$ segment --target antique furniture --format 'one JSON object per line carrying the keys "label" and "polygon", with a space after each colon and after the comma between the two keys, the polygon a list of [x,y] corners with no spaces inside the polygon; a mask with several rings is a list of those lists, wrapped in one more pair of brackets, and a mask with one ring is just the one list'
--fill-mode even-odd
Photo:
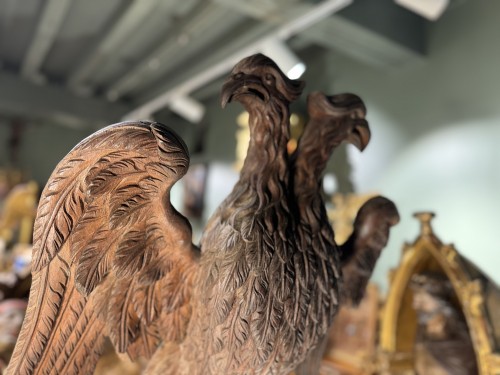
{"label": "antique furniture", "polygon": [[[344,304],[340,309],[329,332],[329,337],[322,363],[321,374],[358,375],[373,374],[374,368],[377,340],[377,327],[380,301],[378,289],[375,284],[369,284],[365,295],[359,304],[355,306]],[[335,239],[338,244],[346,241],[352,233],[355,219],[360,207],[377,194],[335,193],[332,198],[333,207],[328,210],[328,217],[335,230]]]}
{"label": "antique furniture", "polygon": [[19,184],[23,181],[23,174],[21,170],[10,168],[4,168],[0,167],[0,210],[3,205],[3,201],[6,197],[11,189],[15,186]]}
{"label": "antique furniture", "polygon": [[[413,373],[416,366],[415,349],[418,326],[417,311],[413,303],[415,296],[410,282],[417,274],[437,273],[448,279],[451,287],[451,298],[448,302],[464,320],[466,327],[457,323],[463,329],[467,328],[472,343],[478,375],[498,375],[500,371],[500,316],[498,312],[500,305],[500,289],[469,261],[460,255],[452,245],[443,244],[434,233],[431,227],[431,220],[434,214],[425,212],[416,214],[421,223],[421,231],[414,243],[404,245],[402,259],[397,269],[390,273],[390,289],[382,313],[380,333],[379,373],[384,374],[404,374]],[[446,355],[443,350],[440,355]]]}
{"label": "antique furniture", "polygon": [[[31,241],[33,223],[36,213],[36,208],[38,200],[38,186],[36,182],[30,180],[30,182],[17,185],[9,192],[5,200],[2,211],[0,214],[0,239],[8,243],[12,241],[16,243],[29,244]],[[18,233],[17,239],[13,234]]]}
{"label": "antique furniture", "polygon": [[[169,190],[188,170],[189,156],[183,141],[163,124],[144,122],[128,122],[107,127],[81,142],[57,166],[42,194],[34,230],[33,281],[27,315],[7,374],[87,374],[93,371],[107,336],[119,352],[151,358],[145,371],[149,374],[286,374],[295,369],[297,374],[314,374],[319,366],[326,334],[342,298],[359,301],[376,260],[387,241],[390,227],[400,220],[395,205],[384,197],[373,197],[360,210],[355,221],[353,234],[341,247],[336,244],[320,192],[322,173],[332,151],[343,141],[348,141],[363,149],[370,138],[363,102],[353,94],[327,96],[317,92],[309,95],[308,102],[310,120],[294,154],[289,158],[287,150],[289,135],[289,103],[300,96],[304,83],[288,79],[269,58],[258,53],[243,60],[235,66],[222,89],[222,105],[239,100],[249,113],[251,137],[247,155],[237,184],[209,221],[199,247],[192,244],[190,223],[170,205]],[[340,288],[343,269],[345,285]]]}
{"label": "antique furniture", "polygon": [[27,304],[25,300],[17,299],[8,299],[0,302],[0,373],[5,369],[5,365],[2,364],[8,363],[15,345],[25,313]]}
{"label": "antique furniture", "polygon": [[321,375],[327,374],[329,369],[330,372],[342,375],[371,375],[375,370],[375,359],[377,347],[378,321],[380,304],[378,289],[375,284],[369,284],[365,296],[357,306],[342,306],[339,311],[329,332],[329,338],[322,365],[322,370]]}

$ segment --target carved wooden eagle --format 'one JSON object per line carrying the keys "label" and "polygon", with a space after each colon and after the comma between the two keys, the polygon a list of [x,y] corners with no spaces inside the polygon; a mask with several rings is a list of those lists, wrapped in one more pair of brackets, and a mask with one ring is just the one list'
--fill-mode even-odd
{"label": "carved wooden eagle", "polygon": [[222,105],[238,100],[249,111],[251,138],[247,156],[238,182],[207,224],[199,246],[193,246],[190,223],[170,204],[170,188],[188,171],[189,155],[184,142],[169,128],[158,123],[128,122],[110,126],[82,141],[57,166],[43,192],[34,231],[33,282],[26,319],[7,374],[92,374],[107,336],[118,351],[150,358],[145,374],[287,374],[293,370],[303,374],[317,367],[315,358],[344,294],[358,300],[380,252],[387,242],[389,227],[398,221],[397,209],[389,200],[379,197],[370,201],[360,210],[351,239],[343,246],[336,246],[320,191],[322,173],[330,154],[337,145],[346,140],[362,149],[370,139],[363,102],[353,94],[326,96],[316,92],[309,96],[310,121],[294,155],[286,154],[289,135],[289,104],[301,95],[303,82],[288,79],[268,57],[258,54],[244,59],[235,66],[222,88]]}

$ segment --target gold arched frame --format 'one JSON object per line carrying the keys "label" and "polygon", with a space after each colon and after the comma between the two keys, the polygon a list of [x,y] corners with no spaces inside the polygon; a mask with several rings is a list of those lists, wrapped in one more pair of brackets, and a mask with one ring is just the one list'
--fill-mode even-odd
{"label": "gold arched frame", "polygon": [[[416,322],[413,310],[411,306],[411,291],[408,287],[409,282],[412,275],[426,269],[437,267],[443,271],[451,282],[466,320],[474,347],[480,375],[500,375],[500,354],[495,352],[493,340],[491,336],[485,308],[481,281],[472,277],[467,271],[462,259],[452,245],[443,245],[433,232],[430,224],[433,213],[419,213],[415,215],[421,221],[421,233],[413,244],[404,245],[402,259],[398,268],[390,274],[391,286],[381,315],[380,338],[381,357],[379,361],[383,370],[397,369],[399,370],[408,369],[412,362],[410,346],[414,344],[409,342],[414,334],[411,329],[416,329]],[[407,337],[402,336],[399,329],[404,324],[406,332],[411,332]]]}

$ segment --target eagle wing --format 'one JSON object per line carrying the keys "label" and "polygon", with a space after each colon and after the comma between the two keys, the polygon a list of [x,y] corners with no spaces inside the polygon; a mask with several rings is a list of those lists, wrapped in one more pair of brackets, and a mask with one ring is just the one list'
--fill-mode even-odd
{"label": "eagle wing", "polygon": [[43,191],[35,224],[32,269],[33,280],[27,313],[7,374],[73,374],[92,373],[101,352],[105,338],[109,337],[117,350],[132,355],[150,357],[160,342],[179,340],[184,333],[190,314],[189,300],[192,282],[197,269],[199,251],[192,243],[190,223],[173,208],[170,202],[170,188],[188,171],[189,157],[185,143],[171,130],[160,123],[128,122],[109,126],[82,141],[59,163]]}

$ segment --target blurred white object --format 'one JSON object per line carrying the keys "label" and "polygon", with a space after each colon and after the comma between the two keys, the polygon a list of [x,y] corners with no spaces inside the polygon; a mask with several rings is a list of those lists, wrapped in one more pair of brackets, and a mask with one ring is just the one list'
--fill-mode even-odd
{"label": "blurred white object", "polygon": [[306,71],[306,66],[290,48],[285,43],[285,42],[276,38],[269,38],[262,43],[262,52],[275,61],[282,71],[286,72],[286,75],[291,79],[298,79]]}
{"label": "blurred white object", "polygon": [[19,278],[23,279],[27,277],[31,272],[32,249],[32,245],[22,244],[16,244],[13,248],[12,252],[13,254],[13,259],[12,270]]}
{"label": "blurred white object", "polygon": [[426,18],[432,21],[437,20],[445,11],[449,4],[449,0],[395,0],[396,3]]}
{"label": "blurred white object", "polygon": [[201,103],[190,97],[186,95],[179,95],[174,97],[170,104],[170,109],[174,112],[181,116],[192,123],[197,124],[202,120],[206,110],[205,106]]}
{"label": "blurred white object", "polygon": [[0,283],[9,287],[13,287],[16,283],[18,280],[17,276],[14,273],[10,272],[0,272]]}

